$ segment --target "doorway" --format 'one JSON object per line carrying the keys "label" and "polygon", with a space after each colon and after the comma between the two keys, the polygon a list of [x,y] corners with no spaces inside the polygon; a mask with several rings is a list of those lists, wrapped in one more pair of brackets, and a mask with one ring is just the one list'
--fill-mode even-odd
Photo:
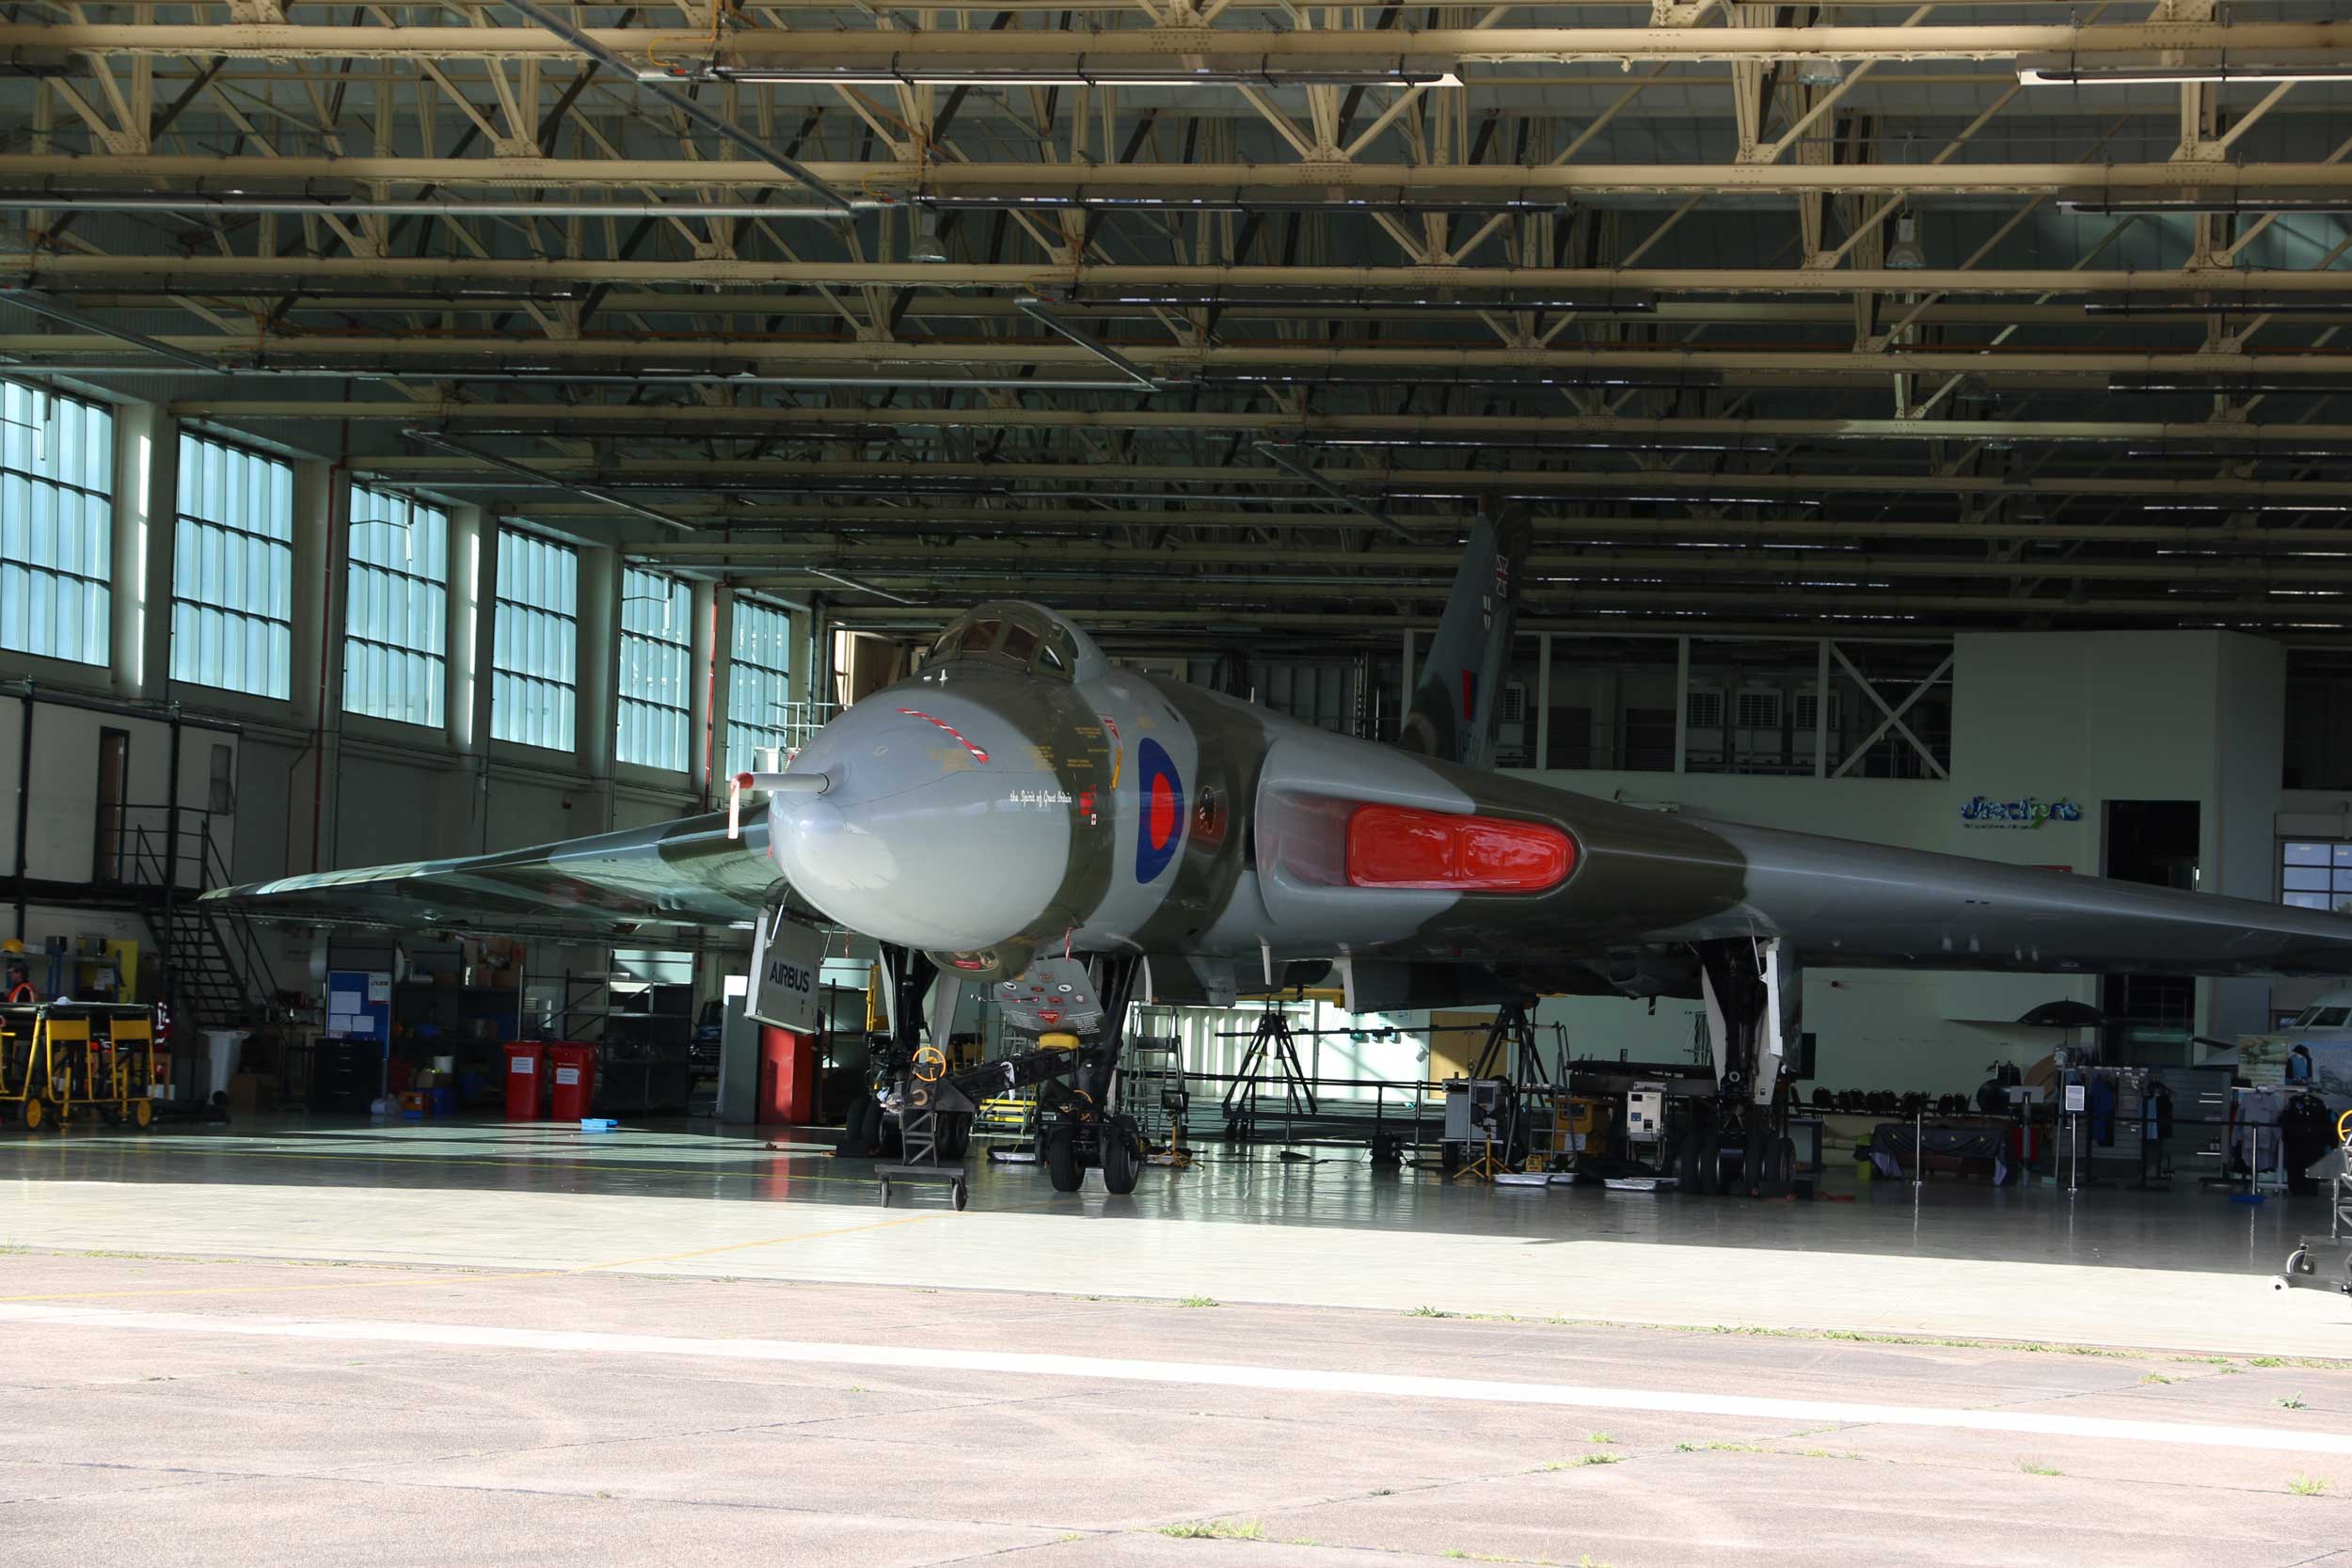
{"label": "doorway", "polygon": [[92,879],[97,882],[119,883],[125,880],[124,847],[129,733],[125,730],[103,727],[99,733],[96,800],[96,831]]}
{"label": "doorway", "polygon": [[[2118,880],[2187,891],[2197,890],[2201,817],[2201,803],[2192,800],[2109,800],[2105,803],[2104,875]],[[2137,1037],[2161,1037],[2174,1042],[2194,1031],[2195,981],[2192,977],[2151,974],[2108,974],[2102,981],[2102,1010],[2116,1026],[2109,1037],[2121,1046]]]}

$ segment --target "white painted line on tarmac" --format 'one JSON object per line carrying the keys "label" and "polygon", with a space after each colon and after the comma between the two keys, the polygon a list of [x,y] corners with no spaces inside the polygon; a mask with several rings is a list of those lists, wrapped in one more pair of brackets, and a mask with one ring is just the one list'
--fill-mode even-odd
{"label": "white painted line on tarmac", "polygon": [[151,1312],[35,1304],[0,1304],[0,1323],[87,1328],[532,1352],[673,1356],[1223,1387],[1373,1397],[1756,1418],[1809,1423],[1872,1424],[2294,1452],[2352,1454],[2352,1433],[1945,1407],[1896,1405],[1619,1387],[1391,1374],[1276,1367],[751,1338],[715,1338],[362,1320],[304,1319]]}

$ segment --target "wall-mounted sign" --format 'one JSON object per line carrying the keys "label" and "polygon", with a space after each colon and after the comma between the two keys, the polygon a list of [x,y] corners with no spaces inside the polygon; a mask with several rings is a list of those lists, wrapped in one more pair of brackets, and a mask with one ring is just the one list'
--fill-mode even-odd
{"label": "wall-mounted sign", "polygon": [[2031,796],[2016,800],[1999,800],[1977,795],[1960,808],[1963,827],[2026,830],[2039,828],[2047,822],[2074,823],[2081,820],[2081,806],[2065,797],[2047,800]]}
{"label": "wall-mounted sign", "polygon": [[819,931],[786,918],[780,911],[764,911],[756,931],[745,1010],[752,1019],[798,1033],[815,1034],[818,1026],[819,973],[823,960],[823,936]]}

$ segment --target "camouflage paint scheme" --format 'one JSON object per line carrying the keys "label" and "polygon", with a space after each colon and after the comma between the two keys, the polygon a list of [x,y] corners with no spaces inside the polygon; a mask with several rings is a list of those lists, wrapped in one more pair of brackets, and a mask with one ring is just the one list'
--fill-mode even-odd
{"label": "camouflage paint scheme", "polygon": [[[1230,697],[1114,667],[1076,626],[1038,605],[982,605],[949,626],[916,674],[862,701],[822,730],[789,769],[826,775],[824,794],[783,795],[747,811],[743,838],[728,841],[723,816],[485,857],[294,878],[207,895],[253,916],[417,927],[551,930],[650,941],[706,927],[748,926],[764,901],[786,895],[852,930],[920,951],[973,979],[1015,974],[1037,954],[1129,953],[1148,958],[1152,992],[1170,1001],[1212,1001],[1318,976],[1337,961],[1366,1003],[1412,994],[1425,1005],[1502,983],[1514,991],[1697,995],[1696,942],[1787,936],[1805,965],[2332,976],[2352,972],[2352,918],[1637,809],[1310,728]],[[1343,847],[1347,813],[1368,802],[1550,824],[1574,842],[1574,869],[1555,886],[1525,895],[1348,885]]]}

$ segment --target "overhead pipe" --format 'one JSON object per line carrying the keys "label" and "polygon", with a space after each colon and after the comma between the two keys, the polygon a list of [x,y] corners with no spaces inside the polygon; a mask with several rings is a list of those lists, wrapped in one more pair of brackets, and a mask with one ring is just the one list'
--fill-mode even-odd
{"label": "overhead pipe", "polygon": [[626,78],[635,79],[640,89],[724,141],[796,179],[839,217],[852,217],[856,211],[850,198],[803,163],[775,149],[691,96],[676,91],[651,78],[645,68],[593,38],[538,0],[505,0],[506,4],[592,59]]}
{"label": "overhead pipe", "polygon": [[[1302,206],[1358,212],[1394,206],[1551,211],[1605,198],[1702,194],[1713,200],[1744,196],[2056,194],[2100,185],[2120,196],[2205,190],[2215,182],[2214,166],[2196,162],[1862,164],[1708,163],[1424,164],[1327,162],[1105,164],[942,162],[920,157],[782,166],[783,153],[763,148],[751,158],[429,157],[310,153],[272,158],[219,153],[0,154],[0,184],[63,178],[122,180],[151,190],[326,180],[442,186],[734,189],[777,185],[781,176],[850,213],[842,186],[888,200],[1026,210],[1070,205],[1213,211],[1261,203],[1281,211]],[[2341,189],[2352,184],[2352,166],[2315,160],[2229,165],[2227,181],[2244,195]],[[733,137],[760,144],[692,100],[672,94]],[[405,30],[369,27],[365,32],[396,38]]]}
{"label": "overhead pipe", "polygon": [[229,374],[218,363],[127,328],[111,325],[46,297],[40,292],[22,286],[0,285],[0,300],[73,327],[128,344],[181,368],[209,374]]}

